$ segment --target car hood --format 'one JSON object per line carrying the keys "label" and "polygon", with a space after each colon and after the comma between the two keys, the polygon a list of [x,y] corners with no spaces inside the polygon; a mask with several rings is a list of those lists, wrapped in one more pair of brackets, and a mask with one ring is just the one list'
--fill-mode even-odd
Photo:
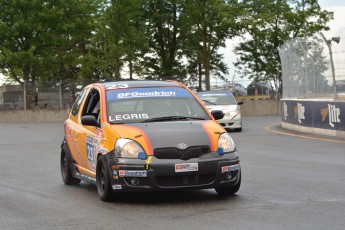
{"label": "car hood", "polygon": [[220,110],[224,112],[224,113],[230,111],[235,111],[237,109],[237,105],[208,105],[206,106],[209,111],[218,110]]}
{"label": "car hood", "polygon": [[118,134],[120,138],[126,138],[134,140],[140,143],[145,150],[149,155],[153,155],[153,151],[155,148],[176,147],[179,145],[193,146],[206,145],[210,146],[211,151],[216,151],[216,147],[218,140],[220,134],[224,132],[224,129],[214,120],[205,120],[201,121],[179,121],[136,123],[112,125],[112,129]]}

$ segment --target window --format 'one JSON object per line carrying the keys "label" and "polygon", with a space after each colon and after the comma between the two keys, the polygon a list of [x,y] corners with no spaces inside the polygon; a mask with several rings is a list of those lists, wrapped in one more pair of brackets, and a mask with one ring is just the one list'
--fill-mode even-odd
{"label": "window", "polygon": [[92,89],[91,89],[89,94],[88,95],[82,112],[82,116],[87,115],[91,115],[95,116],[96,120],[99,120],[100,108],[100,94],[98,90],[94,88]]}
{"label": "window", "polygon": [[89,88],[85,88],[80,95],[79,95],[74,104],[71,111],[71,114],[76,117],[78,113],[80,106],[85,96],[85,95]]}
{"label": "window", "polygon": [[164,87],[158,88],[139,88],[107,91],[107,115],[110,123],[132,123],[141,122],[147,119],[160,118],[162,117],[177,116],[193,117],[198,118],[209,119],[209,116],[204,109],[188,90],[181,88],[176,88]]}

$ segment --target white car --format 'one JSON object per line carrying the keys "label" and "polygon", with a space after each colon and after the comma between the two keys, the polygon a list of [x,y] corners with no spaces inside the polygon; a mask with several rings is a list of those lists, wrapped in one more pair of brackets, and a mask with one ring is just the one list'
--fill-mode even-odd
{"label": "white car", "polygon": [[240,107],[239,105],[243,104],[243,101],[237,102],[234,96],[231,92],[227,91],[207,91],[203,92],[197,92],[198,97],[202,100],[207,108],[210,112],[214,110],[219,110],[223,111],[224,115],[223,119],[217,120],[219,124],[223,126],[227,131],[233,130],[238,131],[242,131],[242,123]]}

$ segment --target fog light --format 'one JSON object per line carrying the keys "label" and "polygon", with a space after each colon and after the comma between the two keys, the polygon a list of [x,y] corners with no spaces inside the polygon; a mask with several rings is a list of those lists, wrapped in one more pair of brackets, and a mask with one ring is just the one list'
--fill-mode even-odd
{"label": "fog light", "polygon": [[131,179],[131,184],[135,186],[139,184],[139,179],[134,177],[134,178]]}
{"label": "fog light", "polygon": [[232,176],[231,172],[229,172],[225,174],[225,178],[228,180],[229,180],[233,177]]}

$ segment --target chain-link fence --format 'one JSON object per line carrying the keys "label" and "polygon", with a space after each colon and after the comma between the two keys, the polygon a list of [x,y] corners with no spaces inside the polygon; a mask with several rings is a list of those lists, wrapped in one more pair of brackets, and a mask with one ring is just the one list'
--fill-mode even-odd
{"label": "chain-link fence", "polygon": [[279,48],[279,52],[282,64],[282,69],[283,99],[297,99],[324,98],[341,100],[345,98],[345,30],[341,31],[338,37],[333,37],[327,38],[321,33],[317,34],[314,36],[306,38],[296,38],[289,41]]}
{"label": "chain-link fence", "polygon": [[3,84],[0,88],[0,110],[13,109],[67,109],[71,107],[78,94],[83,87],[90,83],[90,81],[83,81],[64,80],[60,81],[45,81],[32,83],[28,83],[24,91],[24,86],[20,85],[12,84]]}
{"label": "chain-link fence", "polygon": [[[73,104],[78,94],[84,86],[85,86],[93,82],[91,80],[87,81],[62,80],[60,81],[42,81],[33,83],[29,82],[25,91],[23,85],[11,83],[5,83],[0,86],[0,110],[30,109],[69,109]],[[247,89],[241,84],[249,84],[245,80],[241,81],[235,81],[230,84],[235,85],[239,95],[246,95]],[[219,87],[225,85],[225,83],[218,82]]]}

